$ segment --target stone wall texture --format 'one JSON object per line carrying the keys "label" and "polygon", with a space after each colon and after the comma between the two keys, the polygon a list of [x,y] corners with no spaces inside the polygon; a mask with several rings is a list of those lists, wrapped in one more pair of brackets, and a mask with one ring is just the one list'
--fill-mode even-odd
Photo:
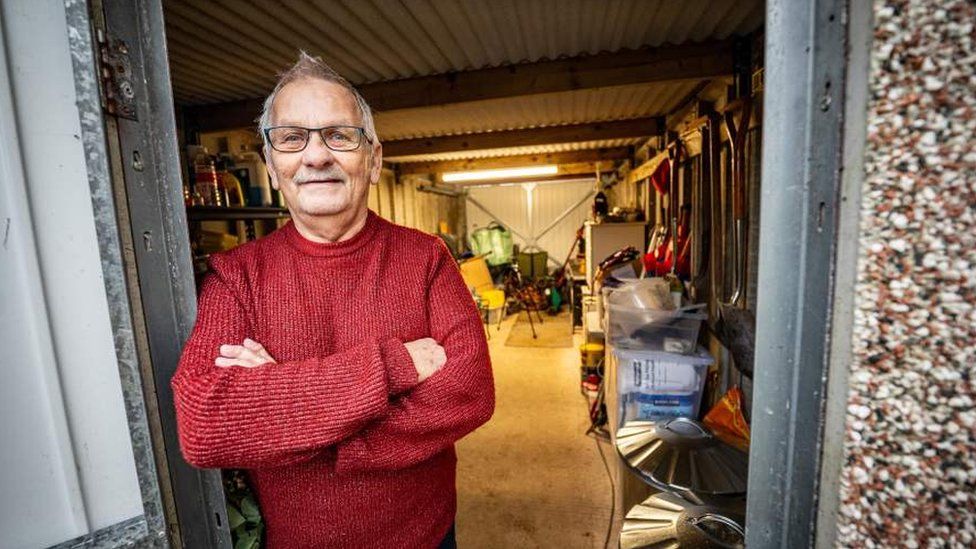
{"label": "stone wall texture", "polygon": [[853,338],[854,358],[851,371],[838,540],[840,547],[976,547],[976,253],[976,3],[971,0],[876,0],[869,93],[868,132],[862,193],[860,257],[856,290],[857,306]]}

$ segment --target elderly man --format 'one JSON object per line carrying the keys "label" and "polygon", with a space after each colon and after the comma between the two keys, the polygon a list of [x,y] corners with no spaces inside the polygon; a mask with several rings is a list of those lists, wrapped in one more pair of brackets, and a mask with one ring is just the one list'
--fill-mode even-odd
{"label": "elderly man", "polygon": [[272,235],[211,258],[211,270],[202,284],[197,321],[172,382],[182,449],[187,462],[199,467],[247,469],[266,522],[268,548],[328,547],[415,548],[453,546],[456,503],[454,442],[491,418],[494,406],[493,381],[484,333],[474,304],[449,253],[436,237],[391,224],[367,209],[367,193],[380,177],[382,153],[369,108],[357,90],[320,60],[305,55],[282,76],[265,103],[261,126],[272,184],[283,193],[293,220]]}

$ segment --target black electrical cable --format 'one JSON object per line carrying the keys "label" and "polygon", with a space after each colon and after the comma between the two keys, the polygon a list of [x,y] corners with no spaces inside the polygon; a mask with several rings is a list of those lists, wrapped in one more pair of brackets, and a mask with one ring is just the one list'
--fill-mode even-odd
{"label": "black electrical cable", "polygon": [[616,495],[615,492],[615,485],[611,471],[601,446],[601,439],[598,437],[594,437],[595,442],[606,472],[607,474],[611,489],[611,505],[610,516],[607,527],[604,543],[603,545],[604,549],[608,549],[608,547],[614,522]]}
{"label": "black electrical cable", "polygon": [[[606,419],[604,414],[600,414],[599,410],[603,405],[603,399],[605,388],[604,384],[605,378],[601,377],[597,397],[592,406],[588,406],[591,425],[587,430],[586,435],[593,437],[611,488],[611,508],[603,548],[608,549],[614,522],[616,497],[616,488],[610,467],[602,448],[601,441],[611,441],[610,435],[605,426]],[[589,403],[584,391],[584,399]]]}

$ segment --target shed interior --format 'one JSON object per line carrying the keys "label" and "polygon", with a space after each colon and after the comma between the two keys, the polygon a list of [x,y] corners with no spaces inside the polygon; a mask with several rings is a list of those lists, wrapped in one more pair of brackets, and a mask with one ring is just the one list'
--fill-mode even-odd
{"label": "shed interior", "polygon": [[[703,304],[707,314],[698,341],[712,358],[701,410],[708,411],[733,386],[742,387],[744,416],[748,421],[753,365],[729,347],[729,334],[723,334],[723,304],[755,314],[763,79],[762,41],[765,5],[761,0],[474,1],[400,0],[241,2],[229,0],[198,3],[164,0],[166,35],[195,264],[203,274],[206,255],[263,235],[288,221],[284,204],[249,201],[245,188],[238,207],[211,204],[194,194],[201,146],[230,170],[257,161],[263,146],[255,122],[278,74],[294,62],[300,50],[320,57],[358,88],[372,107],[385,158],[382,180],[370,192],[369,208],[390,221],[442,236],[460,252],[493,223],[506,227],[521,254],[541,255],[547,277],[564,280],[561,315],[540,315],[542,339],[557,330],[558,344],[512,343],[522,335],[533,312],[496,313],[486,320],[498,391],[498,409],[492,422],[459,443],[458,543],[474,547],[531,546],[598,547],[617,537],[625,514],[655,491],[627,469],[610,439],[590,427],[596,387],[581,387],[581,345],[596,342],[599,291],[584,273],[606,257],[586,257],[576,240],[595,217],[594,201],[601,192],[608,202],[602,225],[639,222],[640,256],[655,251],[686,210],[687,273],[682,277],[685,303]],[[444,174],[527,167],[546,168],[548,174],[454,183]],[[665,195],[654,187],[664,162],[671,166]],[[620,419],[614,397],[606,395],[611,425]],[[505,275],[492,266],[500,285]]]}

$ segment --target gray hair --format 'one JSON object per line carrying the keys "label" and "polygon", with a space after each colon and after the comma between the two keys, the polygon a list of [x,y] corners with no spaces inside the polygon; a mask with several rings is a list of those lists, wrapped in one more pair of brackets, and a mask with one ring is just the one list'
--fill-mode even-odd
{"label": "gray hair", "polygon": [[363,126],[365,130],[366,137],[374,142],[378,141],[376,134],[371,108],[356,88],[327,64],[319,57],[312,57],[304,51],[300,51],[299,58],[295,64],[279,75],[278,80],[273,90],[264,101],[262,111],[258,121],[259,130],[266,149],[269,145],[264,131],[272,125],[271,117],[274,101],[277,95],[286,85],[295,81],[306,79],[319,79],[339,85],[349,91],[354,98],[360,112]]}

